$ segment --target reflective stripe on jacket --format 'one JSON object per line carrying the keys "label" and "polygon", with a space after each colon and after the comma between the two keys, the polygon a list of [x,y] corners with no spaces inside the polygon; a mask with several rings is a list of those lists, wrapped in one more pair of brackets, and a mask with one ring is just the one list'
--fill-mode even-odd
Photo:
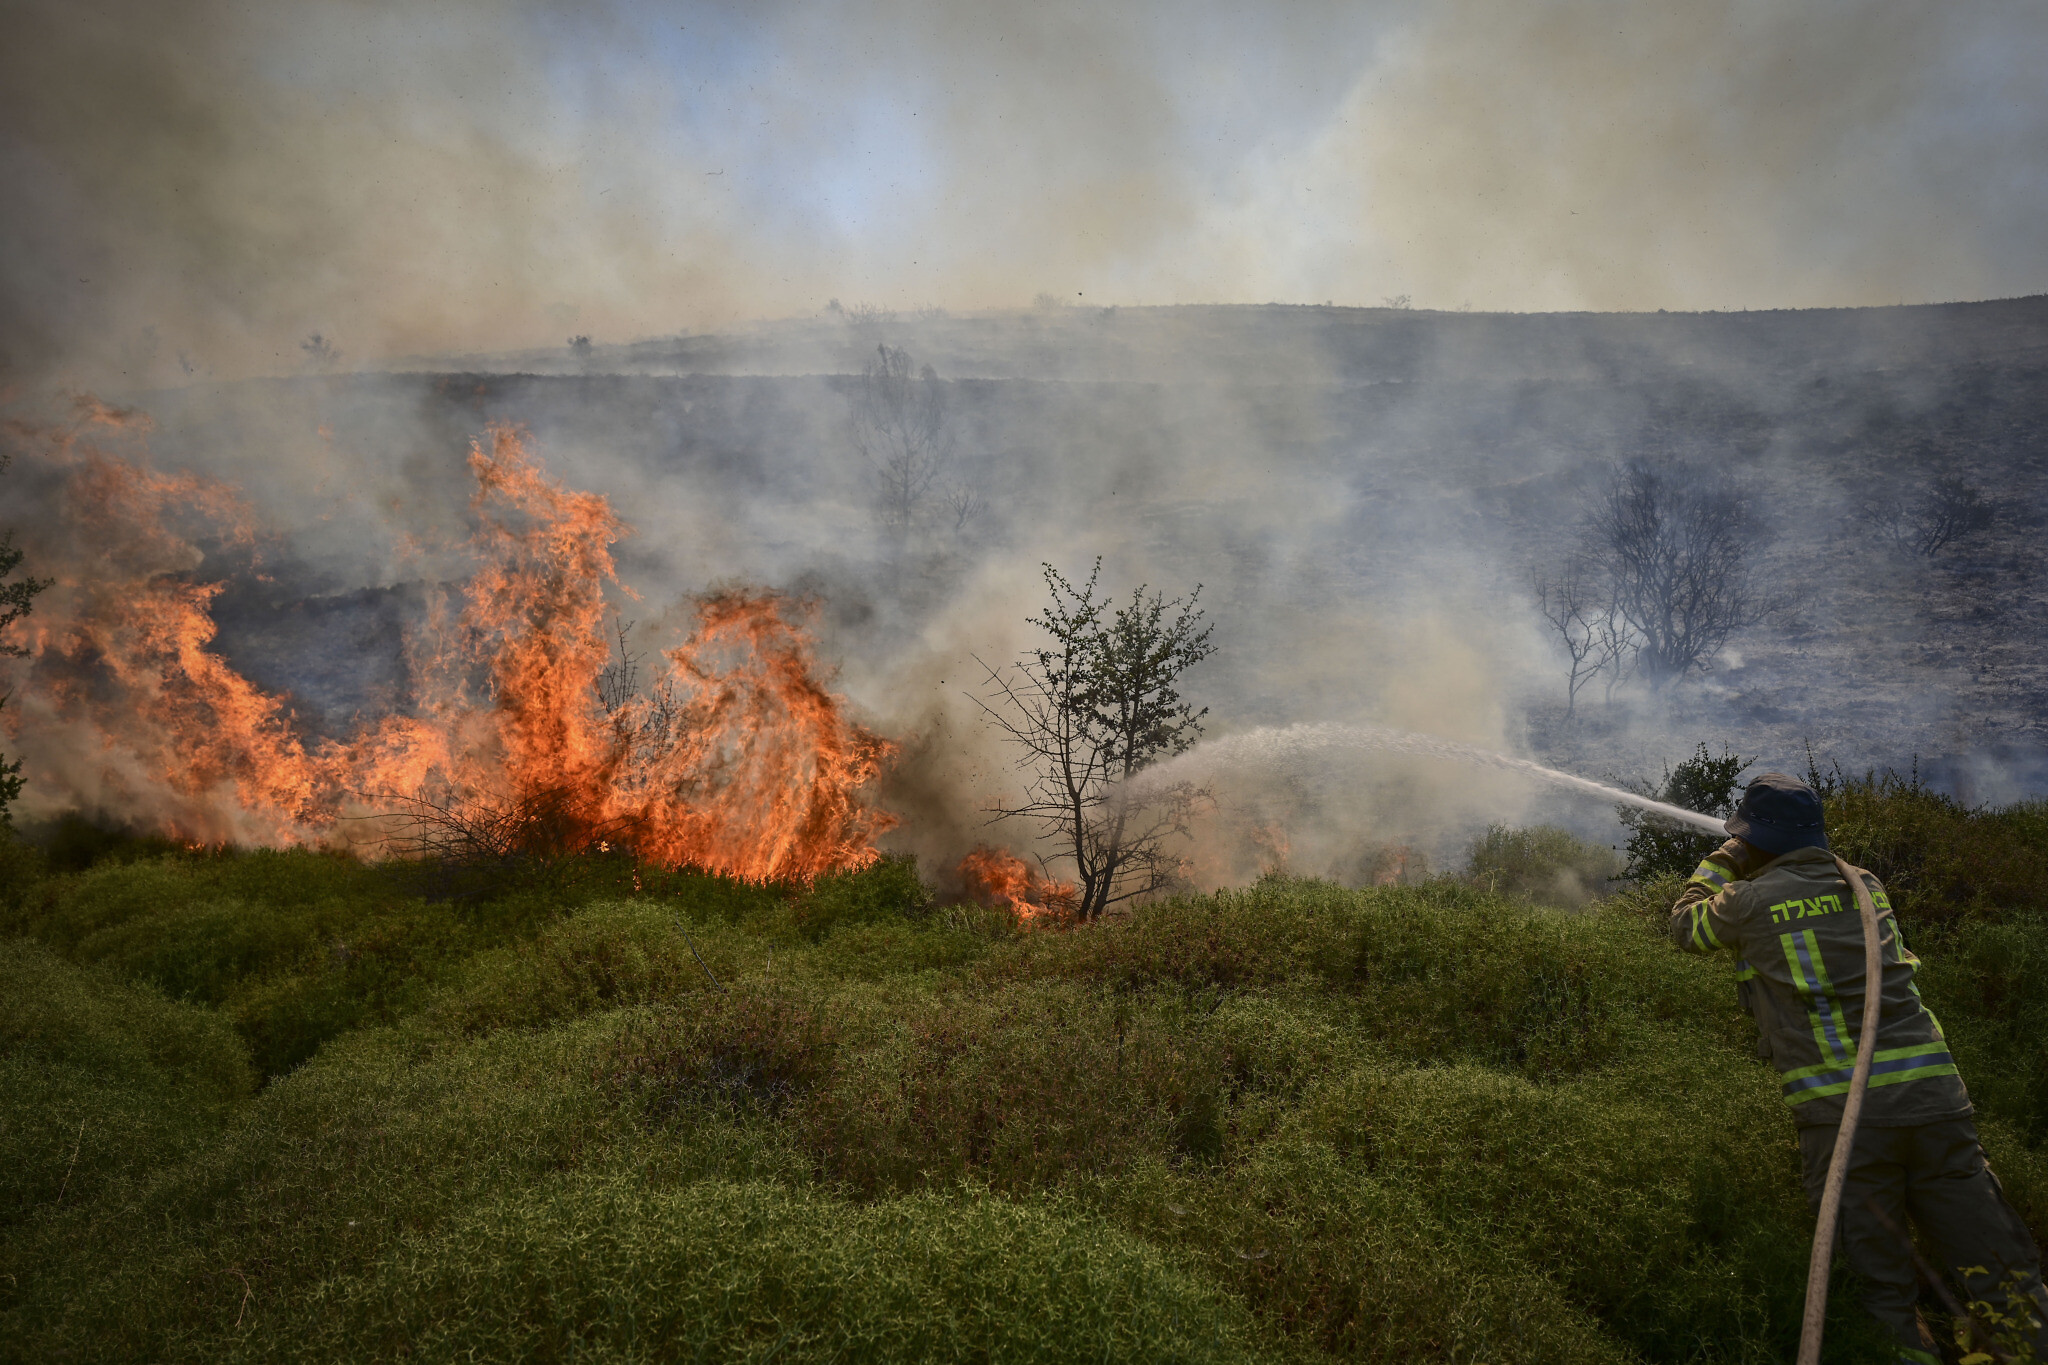
{"label": "reflective stripe on jacket", "polygon": [[[1863,1011],[1865,963],[1861,917],[1829,851],[1807,847],[1774,859],[1733,838],[1701,862],[1674,908],[1668,927],[1672,940],[1690,952],[1732,951],[1743,1001],[1758,1023],[1764,1053],[1781,1074],[1784,1097],[1801,1125],[1837,1124],[1853,1070]],[[1913,976],[1920,961],[1906,948],[1884,890],[1875,875],[1863,872],[1878,914],[1884,966],[1880,1028],[1862,1122],[1875,1126],[1902,1126],[1970,1115],[1972,1108],[1938,1021],[1921,1001]]]}

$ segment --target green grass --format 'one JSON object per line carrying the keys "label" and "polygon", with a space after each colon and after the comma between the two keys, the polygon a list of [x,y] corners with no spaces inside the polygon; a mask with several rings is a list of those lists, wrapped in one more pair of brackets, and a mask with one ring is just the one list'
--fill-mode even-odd
{"label": "green grass", "polygon": [[[326,1283],[293,1314],[244,1344],[240,1354],[259,1359],[352,1360],[715,1360],[1038,1361],[1224,1362],[1250,1359],[1251,1323],[1242,1308],[1149,1244],[1073,1206],[929,1193],[863,1204],[770,1184],[708,1180],[666,1190],[616,1175],[556,1177],[465,1211],[432,1237],[405,1240],[363,1274]],[[1053,1310],[1019,1314],[1021,1304]]]}
{"label": "green grass", "polygon": [[[1671,883],[1643,886],[1575,912],[1459,879],[1362,891],[1287,879],[1149,905],[1081,931],[1023,933],[999,914],[935,905],[902,860],[799,892],[689,876],[633,879],[613,865],[442,902],[378,870],[311,853],[139,857],[71,870],[32,867],[0,903],[0,1066],[9,1222],[0,1232],[0,1359],[1253,1359],[1279,1361],[1778,1361],[1792,1354],[1809,1230],[1791,1127],[1722,963],[1675,954],[1661,938]],[[2042,1100],[2048,1093],[2048,928],[2020,906],[1906,917],[2008,1190],[2039,1231],[2048,1231]],[[1831,1315],[1829,1360],[1862,1360],[1871,1340],[1844,1282]],[[1541,883],[1541,835],[1507,844]]]}
{"label": "green grass", "polygon": [[69,962],[37,944],[0,939],[0,1138],[0,1224],[13,1225],[60,1206],[87,1202],[121,1176],[146,1170],[186,1154],[219,1132],[232,1111],[253,1090],[253,1074],[242,1042],[213,1012],[172,1002],[147,986]]}

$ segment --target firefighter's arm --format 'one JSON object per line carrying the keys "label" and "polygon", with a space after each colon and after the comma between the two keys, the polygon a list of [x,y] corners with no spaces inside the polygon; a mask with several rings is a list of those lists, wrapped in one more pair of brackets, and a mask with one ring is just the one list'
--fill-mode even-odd
{"label": "firefighter's arm", "polygon": [[1674,907],[1667,928],[1673,943],[1688,951],[1706,953],[1732,945],[1728,889],[1742,879],[1753,860],[1748,846],[1733,837],[1705,857],[1691,875]]}

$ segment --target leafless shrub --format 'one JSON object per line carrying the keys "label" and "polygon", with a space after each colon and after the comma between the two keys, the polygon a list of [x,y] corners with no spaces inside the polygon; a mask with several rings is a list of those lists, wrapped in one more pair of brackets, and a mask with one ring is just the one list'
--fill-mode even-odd
{"label": "leafless shrub", "polygon": [[941,485],[937,495],[940,512],[947,530],[957,539],[965,536],[987,511],[987,500],[974,485],[963,480],[956,479],[947,481]]}
{"label": "leafless shrub", "polygon": [[1586,560],[1599,574],[1604,596],[1636,642],[1632,658],[1637,671],[1657,687],[1704,667],[1732,635],[1765,619],[1774,606],[1756,587],[1755,563],[1764,535],[1751,498],[1726,474],[1694,466],[1661,466],[1635,458],[1620,465],[1584,523]]}
{"label": "leafless shrub", "polygon": [[1582,556],[1574,556],[1553,576],[1538,576],[1534,584],[1540,611],[1568,656],[1566,720],[1574,718],[1577,698],[1584,687],[1602,674],[1608,677],[1608,693],[1631,673],[1641,641],[1621,616],[1599,575]]}
{"label": "leafless shrub", "polygon": [[866,367],[853,404],[855,444],[869,468],[884,529],[900,550],[905,547],[950,456],[942,385],[929,364],[918,370],[908,352],[879,343]]}
{"label": "leafless shrub", "polygon": [[1946,548],[1992,527],[2001,511],[1998,504],[1961,476],[1947,475],[1936,478],[1913,496],[1883,495],[1864,503],[1861,519],[1898,550],[1924,558],[1934,559]]}
{"label": "leafless shrub", "polygon": [[300,343],[300,349],[305,355],[309,366],[319,369],[328,369],[338,365],[342,354],[322,333],[314,332]]}
{"label": "leafless shrub", "polygon": [[842,317],[854,339],[864,348],[881,344],[885,335],[895,322],[897,316],[894,311],[870,304],[858,303],[849,308],[838,307],[835,299],[832,308]]}

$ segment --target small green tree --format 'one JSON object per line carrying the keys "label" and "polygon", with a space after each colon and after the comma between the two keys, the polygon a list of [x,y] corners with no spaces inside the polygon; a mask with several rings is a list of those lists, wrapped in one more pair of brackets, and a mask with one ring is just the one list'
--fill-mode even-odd
{"label": "small green tree", "polygon": [[1197,605],[1200,589],[1171,600],[1141,584],[1120,609],[1098,594],[1099,556],[1088,580],[1077,588],[1049,564],[1042,566],[1050,598],[1043,615],[1027,619],[1049,637],[1048,645],[1028,651],[1007,671],[988,667],[989,695],[978,703],[1020,754],[1018,766],[1028,774],[1024,801],[991,809],[996,818],[1023,816],[1040,823],[1074,867],[1078,918],[1091,921],[1111,905],[1171,885],[1179,866],[1166,847],[1169,834],[1187,834],[1190,813],[1202,794],[1187,783],[1134,795],[1127,779],[1163,758],[1183,752],[1200,736],[1206,709],[1195,711],[1177,692],[1180,676],[1214,651]]}
{"label": "small green tree", "polygon": [[[7,581],[21,565],[25,553],[13,544],[12,530],[0,531],[0,632],[31,612],[34,598],[51,585],[51,580],[25,576],[14,582]],[[24,779],[20,776],[21,760],[7,761],[5,754],[0,754],[0,826],[7,826],[9,808],[22,790]],[[0,638],[0,657],[26,657],[28,649]],[[12,458],[0,451],[0,471],[4,471]],[[0,707],[4,707],[13,693],[0,690]]]}
{"label": "small green tree", "polygon": [[[1669,873],[1690,874],[1702,857],[1719,845],[1721,839],[1626,805],[1616,811],[1631,833],[1624,850],[1628,858],[1623,876],[1638,881]],[[1738,781],[1741,773],[1756,760],[1739,756],[1724,746],[1720,757],[1713,757],[1703,741],[1693,757],[1666,769],[1661,787],[1641,783],[1634,788],[1667,804],[1722,818],[1732,813],[1739,798]]]}

